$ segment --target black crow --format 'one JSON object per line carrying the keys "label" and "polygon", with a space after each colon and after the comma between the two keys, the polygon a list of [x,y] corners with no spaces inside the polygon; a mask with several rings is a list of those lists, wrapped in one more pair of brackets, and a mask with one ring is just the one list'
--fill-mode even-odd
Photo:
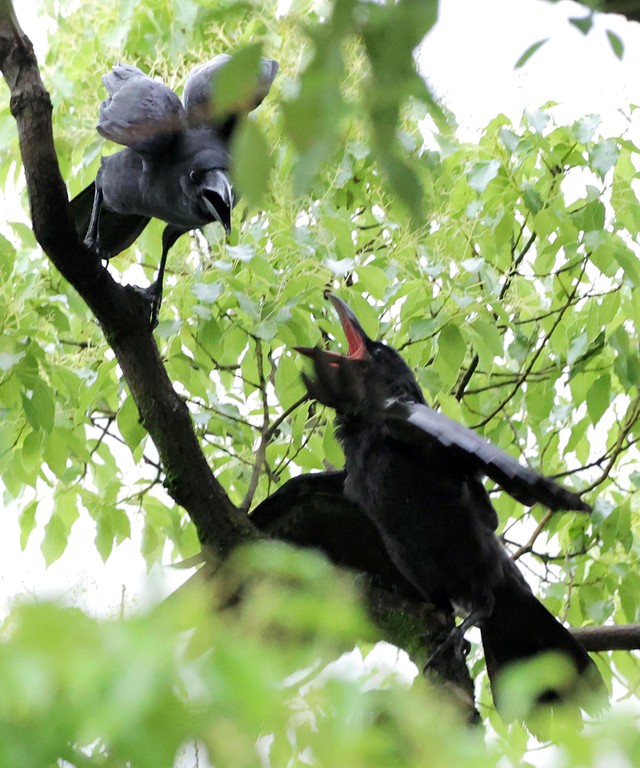
{"label": "black crow", "polygon": [[350,350],[346,356],[316,348],[297,348],[314,361],[314,377],[303,376],[312,397],[336,410],[337,434],[346,455],[345,497],[358,504],[378,530],[393,563],[403,577],[427,600],[465,616],[445,645],[461,644],[464,632],[474,624],[480,628],[489,678],[496,698],[496,683],[507,665],[553,651],[568,661],[569,672],[560,683],[549,684],[539,696],[539,702],[570,699],[574,690],[588,689],[588,696],[579,698],[580,705],[589,708],[593,691],[600,694],[593,708],[600,707],[604,685],[599,673],[586,651],[537,599],[494,533],[499,522],[481,478],[487,475],[523,504],[541,503],[550,508],[587,511],[591,508],[575,493],[525,467],[473,431],[430,409],[411,370],[396,350],[367,336],[351,309],[341,300],[329,295],[341,319]]}
{"label": "black crow", "polygon": [[259,105],[268,92],[278,69],[277,61],[263,58],[255,87],[251,95],[223,112],[217,109],[215,94],[216,78],[231,57],[223,53],[191,71],[185,83],[182,102],[170,88],[146,75],[134,65],[118,64],[102,80],[110,96],[100,106],[97,130],[103,136],[127,148],[103,158],[95,181],[71,202],[79,236],[104,259],[110,259],[131,245],[153,217],[167,222],[162,238],[162,251],[157,279],[145,292],[151,303],[151,325],[155,328],[162,296],[163,275],[168,251],[182,234],[217,220],[229,234],[231,227],[231,210],[235,203],[235,195],[229,177],[231,136],[239,118]]}

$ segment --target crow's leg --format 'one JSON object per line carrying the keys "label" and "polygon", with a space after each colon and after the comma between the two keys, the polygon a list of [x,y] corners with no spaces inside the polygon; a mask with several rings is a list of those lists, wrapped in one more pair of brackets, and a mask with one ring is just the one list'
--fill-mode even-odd
{"label": "crow's leg", "polygon": [[185,230],[168,224],[163,231],[162,240],[162,252],[158,272],[156,279],[145,291],[146,295],[151,303],[150,322],[151,331],[157,327],[159,314],[163,293],[163,282],[168,252],[175,243],[179,236],[183,234]]}
{"label": "crow's leg", "polygon": [[100,182],[100,174],[97,175],[95,183],[95,190],[93,206],[87,230],[84,239],[84,244],[88,247],[93,249],[99,252],[99,220],[103,199],[103,195]]}
{"label": "crow's leg", "polygon": [[484,605],[471,612],[465,619],[450,632],[448,636],[435,650],[427,662],[424,669],[426,670],[433,666],[435,662],[439,660],[444,652],[453,647],[455,654],[462,659],[468,651],[468,644],[465,640],[464,636],[467,630],[473,626],[477,626],[492,613],[494,601],[493,595],[489,595]]}

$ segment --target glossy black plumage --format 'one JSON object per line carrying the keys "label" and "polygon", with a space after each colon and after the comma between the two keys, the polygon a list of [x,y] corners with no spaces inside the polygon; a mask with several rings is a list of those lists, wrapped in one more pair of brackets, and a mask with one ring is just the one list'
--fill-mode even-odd
{"label": "glossy black plumage", "polygon": [[236,201],[229,177],[231,136],[239,118],[257,106],[268,92],[278,69],[277,61],[264,59],[251,97],[218,115],[215,102],[216,77],[231,58],[226,55],[220,55],[191,72],[185,84],[182,102],[172,90],[131,65],[119,64],[102,79],[109,95],[100,106],[97,130],[104,137],[127,148],[103,158],[95,181],[71,202],[79,236],[104,259],[110,259],[132,244],[153,217],[166,221],[158,278],[148,291],[152,306],[152,325],[156,324],[161,299],[163,275],[168,251],[182,234],[217,220],[228,234],[231,228],[231,211]]}
{"label": "glossy black plumage", "polygon": [[[539,602],[494,533],[499,522],[481,479],[487,474],[523,504],[541,503],[553,509],[589,510],[589,506],[573,492],[523,466],[474,432],[429,408],[410,369],[395,350],[368,337],[347,305],[336,297],[331,298],[338,311],[349,342],[348,357],[318,349],[299,349],[314,360],[314,376],[304,376],[311,396],[337,410],[338,436],[346,455],[345,495],[362,508],[379,531],[393,565],[428,601],[459,611],[465,618],[457,638],[472,624],[480,626],[489,676],[494,690],[501,673],[510,663],[555,650],[567,659],[574,671],[569,679],[540,693],[540,701],[567,699],[567,694],[582,687],[602,693],[603,685],[596,667],[582,646]],[[580,699],[580,705],[589,708],[590,694]]]}

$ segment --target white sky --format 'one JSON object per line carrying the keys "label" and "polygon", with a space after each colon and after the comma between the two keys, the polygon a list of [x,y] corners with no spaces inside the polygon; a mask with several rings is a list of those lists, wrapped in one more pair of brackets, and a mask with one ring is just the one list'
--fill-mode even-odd
{"label": "white sky", "polygon": [[[640,25],[627,23],[622,17],[600,17],[594,29],[586,37],[566,21],[568,16],[585,16],[585,8],[572,2],[551,3],[535,0],[442,0],[439,23],[426,40],[421,54],[421,68],[459,120],[461,138],[471,138],[494,116],[502,111],[517,123],[525,108],[534,108],[551,99],[560,103],[556,110],[558,120],[571,120],[593,112],[602,115],[607,130],[622,131],[627,124],[621,113],[631,101],[640,104]],[[16,509],[9,507],[0,515],[0,613],[14,596],[59,593],[95,614],[117,611],[125,587],[127,602],[148,588],[157,594],[159,578],[148,579],[136,545],[123,544],[104,566],[93,546],[93,523],[83,520],[77,522],[66,554],[47,571],[39,551],[39,536],[35,533],[26,552],[20,553]],[[36,14],[38,0],[16,0],[15,7],[24,29],[41,51],[46,42],[45,31]],[[512,67],[529,45],[545,37],[551,38],[519,72]],[[614,31],[626,42],[623,62],[616,60],[605,35],[606,28]],[[171,582],[184,578],[182,572],[168,571]]]}
{"label": "white sky", "polygon": [[[594,27],[586,37],[566,20],[570,17],[585,17],[585,7],[567,0],[557,3],[529,0],[441,0],[439,21],[424,43],[421,55],[421,69],[459,120],[462,138],[467,138],[502,111],[517,125],[525,108],[534,109],[549,101],[560,102],[555,111],[559,121],[570,121],[591,113],[603,115],[613,131],[626,124],[618,113],[630,103],[640,104],[640,24],[630,23],[622,16],[598,15]],[[620,62],[615,56],[604,32],[608,29],[619,35],[625,43],[624,59]],[[530,45],[545,38],[550,38],[519,71],[513,66]]]}

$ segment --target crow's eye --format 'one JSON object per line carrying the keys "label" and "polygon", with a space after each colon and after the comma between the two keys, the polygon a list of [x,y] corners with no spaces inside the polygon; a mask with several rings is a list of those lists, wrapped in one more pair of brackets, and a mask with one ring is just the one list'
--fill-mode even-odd
{"label": "crow's eye", "polygon": [[189,173],[189,178],[191,182],[195,183],[199,183],[201,175],[199,171],[193,170]]}

